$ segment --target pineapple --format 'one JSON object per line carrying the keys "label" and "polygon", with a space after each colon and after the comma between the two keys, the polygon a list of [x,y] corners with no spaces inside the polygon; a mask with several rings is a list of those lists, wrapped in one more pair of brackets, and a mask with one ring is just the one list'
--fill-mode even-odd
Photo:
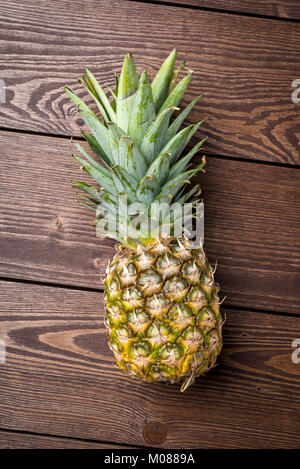
{"label": "pineapple", "polygon": [[[174,71],[177,50],[173,50],[164,62],[151,83],[146,70],[139,77],[131,54],[126,54],[120,75],[116,77],[116,86],[111,101],[88,69],[79,80],[96,103],[101,115],[101,119],[78,97],[66,86],[65,91],[74,103],[90,131],[81,132],[95,156],[90,155],[79,143],[73,143],[82,156],[72,155],[100,187],[96,188],[80,181],[73,181],[74,187],[84,192],[82,203],[96,211],[96,224],[98,235],[112,238],[119,243],[116,254],[107,269],[105,283],[106,324],[110,347],[119,367],[130,376],[153,383],[162,381],[171,383],[182,381],[181,391],[185,390],[199,376],[213,367],[222,346],[222,320],[219,308],[218,285],[214,280],[214,269],[209,264],[202,247],[193,245],[185,230],[176,236],[176,215],[172,207],[186,205],[191,209],[183,219],[190,226],[200,191],[198,184],[186,193],[185,188],[190,179],[204,167],[205,159],[191,169],[186,169],[192,158],[201,148],[205,139],[199,142],[182,157],[182,152],[203,121],[180,129],[184,120],[202,95],[197,97],[171,121],[192,76],[192,71],[185,70],[184,64]],[[143,206],[138,223],[133,223],[135,211],[130,212],[133,203]],[[181,69],[187,71],[184,77],[178,81],[178,73]],[[168,208],[160,212],[162,203]]]}

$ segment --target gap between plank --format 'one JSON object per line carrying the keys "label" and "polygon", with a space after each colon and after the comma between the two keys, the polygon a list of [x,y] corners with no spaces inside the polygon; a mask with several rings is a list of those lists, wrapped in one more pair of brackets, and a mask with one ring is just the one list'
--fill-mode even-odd
{"label": "gap between plank", "polygon": [[191,9],[199,11],[203,11],[207,12],[228,14],[238,16],[244,16],[257,19],[264,19],[276,21],[281,21],[293,23],[300,23],[300,20],[298,19],[279,17],[271,15],[266,15],[255,13],[245,12],[241,12],[216,8],[208,7],[177,3],[171,1],[166,2],[158,0],[127,0],[128,2],[141,3],[146,3],[155,5],[166,6],[181,8]]}
{"label": "gap between plank", "polygon": [[34,436],[41,436],[51,438],[59,438],[73,441],[73,440],[85,442],[90,443],[90,442],[94,443],[103,444],[110,444],[122,447],[125,447],[129,449],[134,449],[134,447],[138,447],[138,449],[147,449],[152,447],[147,447],[139,445],[131,445],[124,443],[117,442],[111,441],[107,441],[91,439],[76,437],[57,434],[51,434],[35,432],[29,432],[25,430],[8,429],[0,427],[0,435],[2,431],[3,432],[12,433],[23,435]]}
{"label": "gap between plank", "polygon": [[[216,154],[208,152],[204,152],[207,156],[223,160],[235,161],[255,164],[266,165],[276,167],[282,167],[287,168],[300,169],[300,164],[295,164],[276,162],[260,160],[251,159],[239,157],[240,158],[224,155]],[[85,138],[78,136],[67,136],[59,134],[55,134],[40,132],[31,131],[19,129],[0,127],[0,132],[7,132],[21,134],[36,136],[51,138],[55,139],[56,138],[68,140],[79,141],[85,142]],[[132,1],[128,0],[126,1]]]}
{"label": "gap between plank", "polygon": [[[94,288],[64,284],[55,283],[39,281],[27,279],[20,279],[12,278],[0,277],[0,282],[19,283],[34,285],[63,289],[80,291],[98,293],[104,293],[104,288]],[[269,314],[290,317],[300,317],[300,313],[291,313],[284,311],[274,311],[266,309],[262,309],[249,307],[226,304],[222,306],[222,310],[230,310],[251,312],[256,313]]]}

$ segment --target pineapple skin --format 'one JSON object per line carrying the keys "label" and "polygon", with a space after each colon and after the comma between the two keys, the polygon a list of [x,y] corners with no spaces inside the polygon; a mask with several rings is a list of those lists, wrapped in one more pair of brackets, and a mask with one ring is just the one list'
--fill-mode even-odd
{"label": "pineapple skin", "polygon": [[106,326],[108,331],[109,345],[120,368],[130,376],[150,382],[167,382],[172,383],[183,380],[181,392],[194,382],[195,377],[201,375],[213,367],[222,347],[222,319],[219,308],[220,304],[218,295],[219,287],[214,280],[214,270],[209,264],[202,248],[191,248],[187,239],[156,239],[147,247],[140,245],[136,251],[121,246],[108,267],[105,282],[105,300],[107,316]]}

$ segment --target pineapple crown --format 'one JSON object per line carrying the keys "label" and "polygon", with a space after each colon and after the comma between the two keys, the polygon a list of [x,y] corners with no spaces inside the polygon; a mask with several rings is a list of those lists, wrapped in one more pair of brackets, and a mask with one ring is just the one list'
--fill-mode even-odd
{"label": "pineapple crown", "polygon": [[[186,206],[191,210],[185,210],[184,221],[186,227],[193,217],[193,209],[199,201],[199,185],[194,186],[189,192],[184,191],[193,175],[202,169],[205,163],[205,156],[195,168],[187,169],[192,158],[200,149],[206,139],[200,140],[186,155],[181,156],[183,151],[204,120],[179,130],[184,120],[202,95],[196,97],[170,122],[191,79],[193,72],[188,69],[184,78],[177,82],[179,71],[185,69],[185,62],[174,72],[177,51],[174,49],[163,63],[151,84],[146,70],[139,77],[131,54],[126,54],[124,60],[120,76],[116,76],[115,91],[110,90],[113,100],[109,100],[103,89],[89,70],[79,77],[79,81],[95,101],[102,117],[100,119],[70,88],[65,87],[66,92],[76,106],[78,111],[91,133],[81,131],[93,154],[93,158],[79,143],[73,143],[82,156],[72,155],[87,173],[100,185],[100,190],[76,179],[72,181],[74,187],[84,192],[82,204],[96,210],[96,224],[98,234],[102,237],[110,237],[130,247],[135,247],[140,243],[148,246],[161,232],[162,227],[168,226],[170,235],[174,237],[178,206]],[[148,220],[157,221],[149,226]],[[141,214],[147,226],[141,222]],[[136,216],[138,210],[139,214],[138,222]],[[128,211],[128,206],[135,207]],[[168,207],[162,209],[163,204]]]}

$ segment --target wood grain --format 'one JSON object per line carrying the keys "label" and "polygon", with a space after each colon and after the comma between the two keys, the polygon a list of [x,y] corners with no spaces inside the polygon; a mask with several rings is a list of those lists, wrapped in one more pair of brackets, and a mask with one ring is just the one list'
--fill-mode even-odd
{"label": "wood grain", "polygon": [[131,447],[108,443],[104,443],[89,441],[85,441],[78,439],[66,438],[34,434],[13,432],[13,431],[0,431],[0,449],[115,449],[134,448]]}
{"label": "wood grain", "polygon": [[169,3],[181,5],[187,5],[197,7],[201,7],[213,9],[224,10],[223,12],[230,11],[271,16],[282,18],[295,19],[300,19],[300,5],[298,0],[242,0],[178,0],[160,0],[167,4]]}
{"label": "wood grain", "polygon": [[0,127],[63,135],[79,135],[78,114],[63,91],[63,85],[68,84],[78,91],[77,78],[83,71],[85,66],[90,67],[100,81],[112,85],[115,72],[119,72],[124,54],[129,51],[133,52],[139,71],[146,67],[152,75],[173,47],[177,47],[179,60],[187,59],[188,67],[194,70],[194,77],[183,104],[204,90],[205,95],[190,115],[191,121],[208,117],[202,131],[209,138],[207,148],[208,153],[285,163],[299,164],[299,133],[300,123],[299,104],[292,103],[292,82],[300,77],[300,64],[299,55],[300,29],[297,23],[262,19],[153,4],[102,0],[100,5],[94,0],[86,0],[83,9],[80,0],[62,2],[41,0],[37,9],[35,1],[19,2],[11,0],[0,4],[0,38],[3,52],[0,61],[1,78],[6,83],[6,103],[0,106]]}
{"label": "wood grain", "polygon": [[[205,205],[205,247],[211,263],[218,261],[217,278],[221,285],[222,294],[227,295],[227,304],[247,307],[299,313],[299,202],[300,170],[262,164],[226,160],[210,157],[207,166],[205,175],[201,175],[199,181],[203,189]],[[77,204],[75,191],[71,188],[70,179],[77,178],[90,181],[71,157],[74,148],[67,139],[25,135],[12,132],[1,132],[0,136],[2,185],[0,228],[1,232],[0,255],[0,275],[4,277],[17,278],[95,288],[102,288],[100,281],[114,252],[112,241],[97,239],[92,225],[94,213]]]}
{"label": "wood grain", "polygon": [[1,339],[5,341],[7,350],[6,363],[0,365],[0,425],[7,429],[130,444],[176,448],[230,447],[249,448],[297,448],[300,443],[300,366],[291,361],[292,341],[300,336],[300,319],[281,315],[226,310],[226,323],[224,327],[224,349],[217,367],[195,383],[186,393],[179,393],[178,385],[152,385],[127,378],[115,365],[107,341],[103,320],[102,296],[97,293],[11,282],[2,282],[0,302]]}

